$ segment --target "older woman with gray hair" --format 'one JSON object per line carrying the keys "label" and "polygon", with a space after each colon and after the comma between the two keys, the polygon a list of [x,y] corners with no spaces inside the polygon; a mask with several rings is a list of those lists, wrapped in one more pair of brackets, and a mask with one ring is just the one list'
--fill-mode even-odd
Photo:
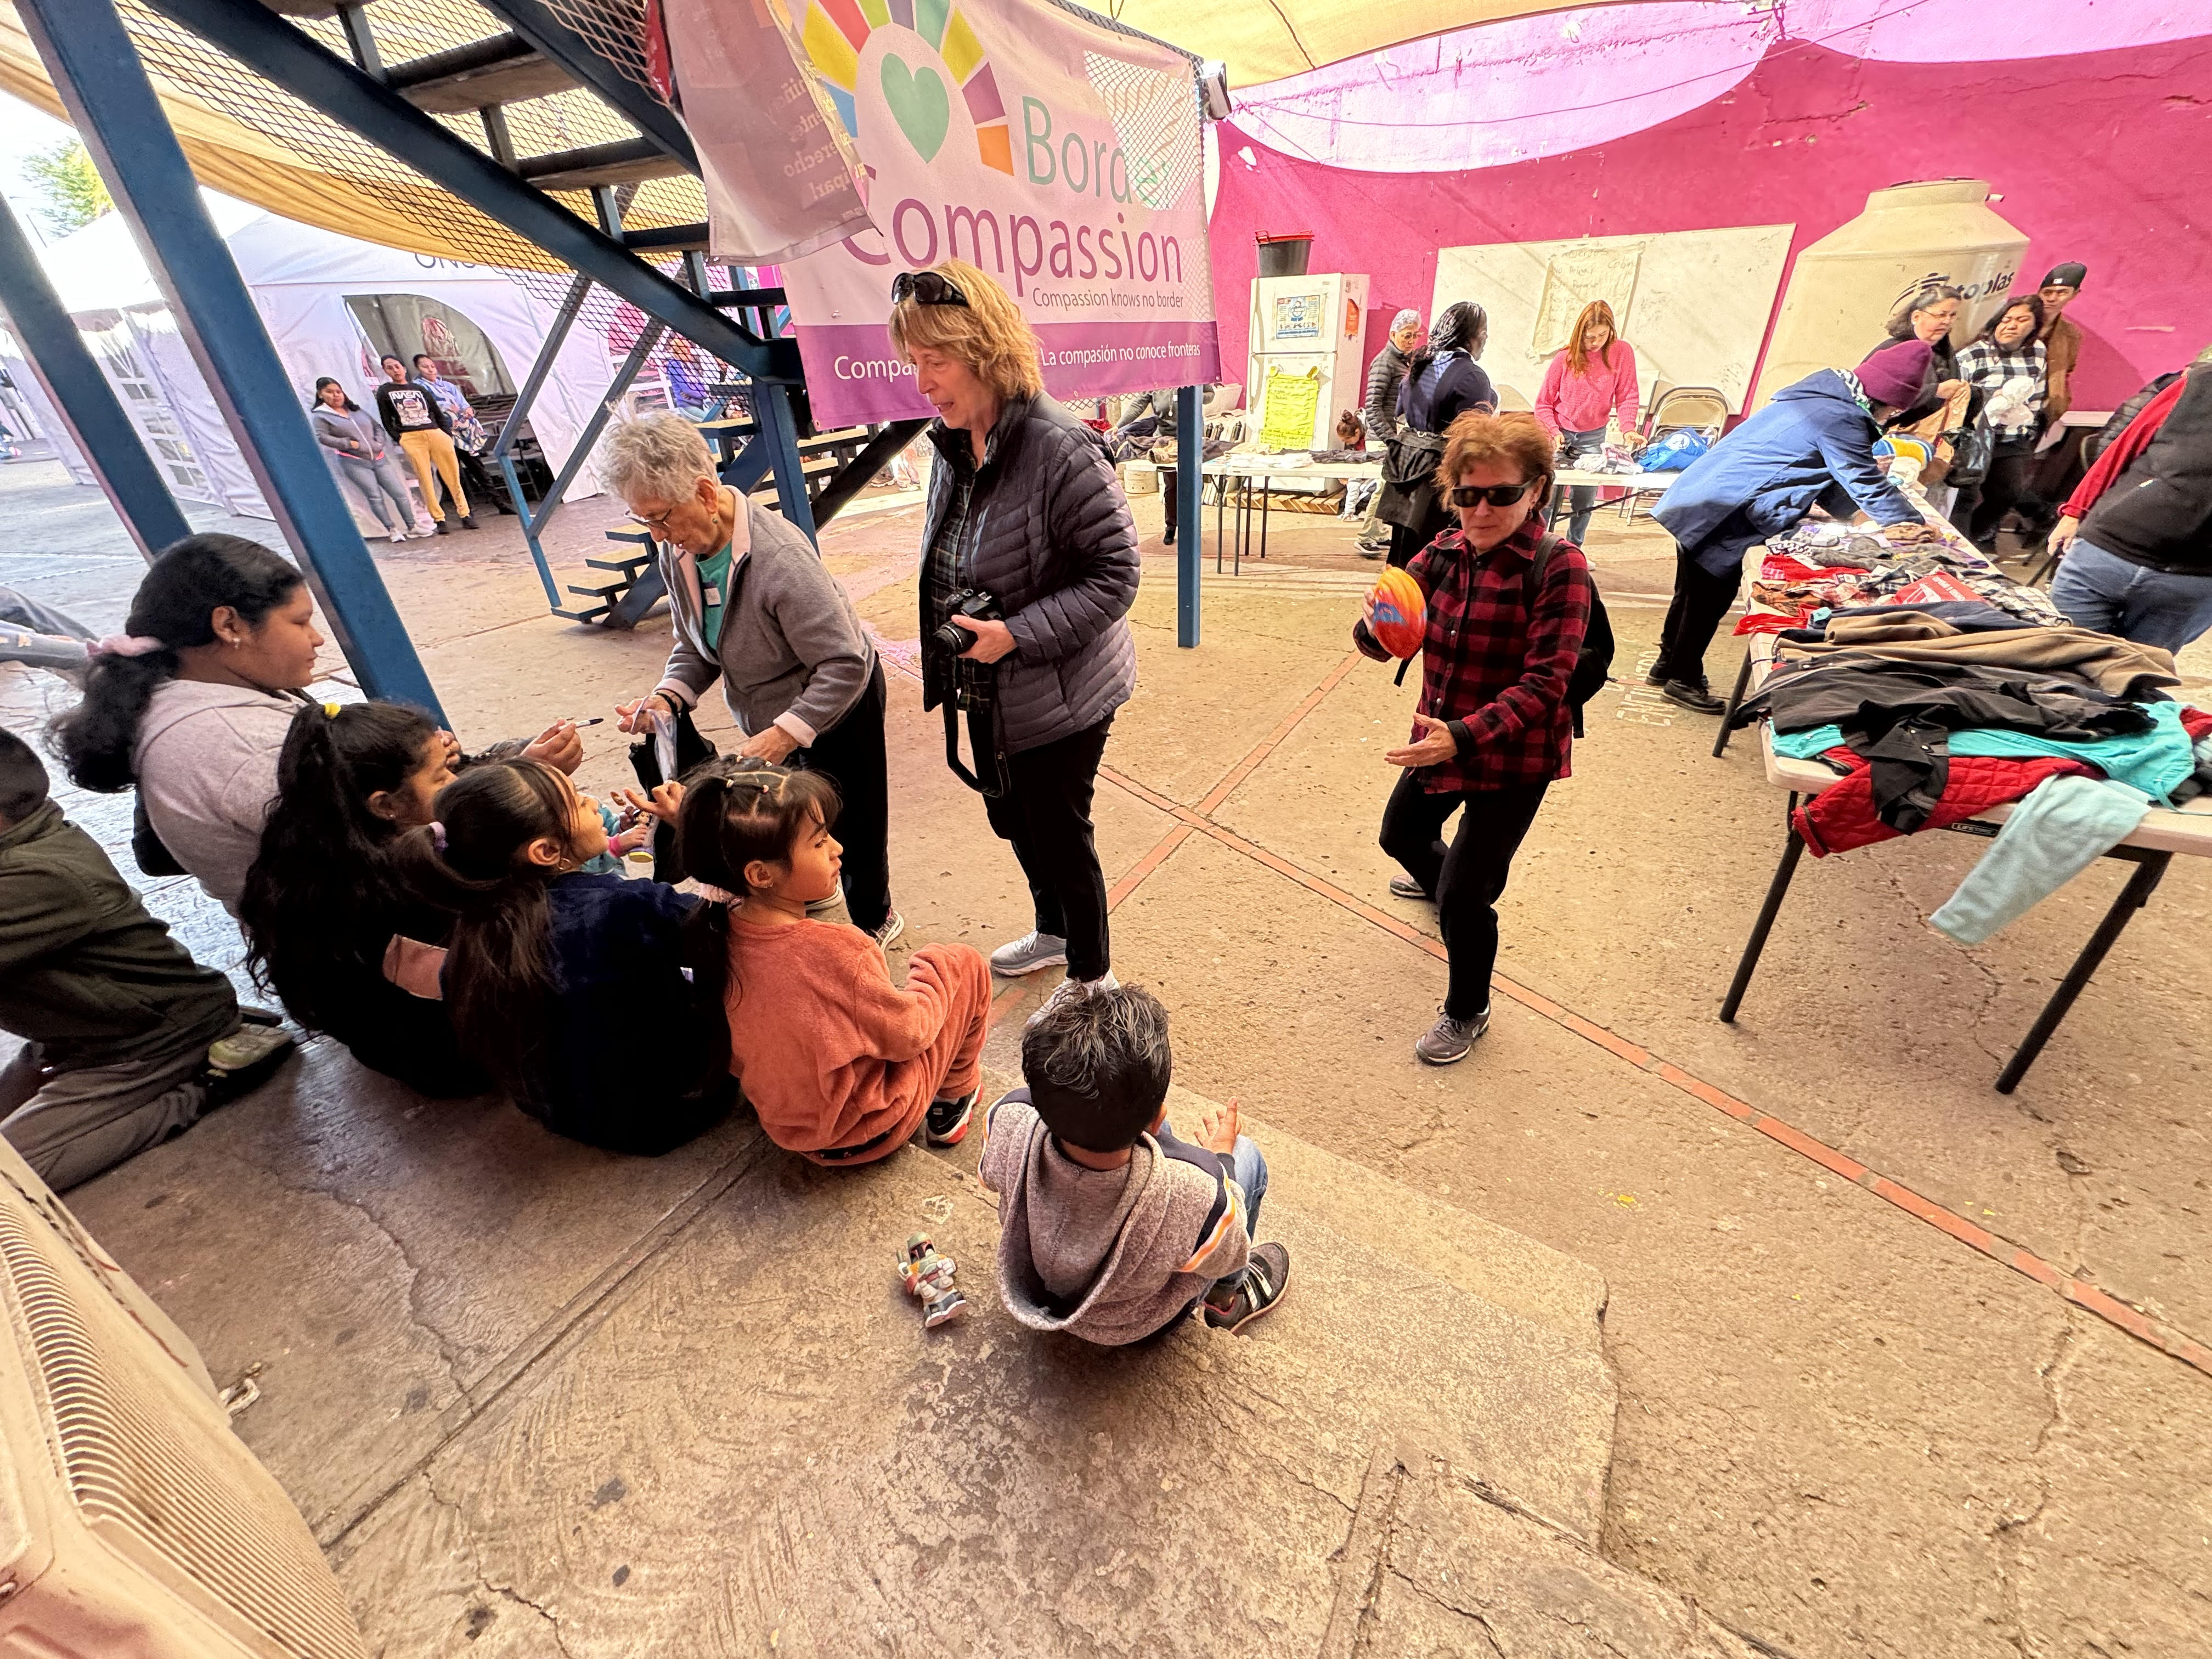
{"label": "older woman with gray hair", "polygon": [[884,673],[848,596],[798,529],[720,482],[698,428],[679,416],[659,413],[617,426],[601,447],[601,480],[653,535],[673,617],[675,640],[662,681],[647,695],[617,708],[623,732],[649,731],[656,709],[670,716],[691,708],[719,678],[726,702],[746,737],[738,754],[819,772],[836,783],[842,802],[836,832],[843,847],[842,888],[851,921],[887,945],[904,930],[891,902],[888,870]]}

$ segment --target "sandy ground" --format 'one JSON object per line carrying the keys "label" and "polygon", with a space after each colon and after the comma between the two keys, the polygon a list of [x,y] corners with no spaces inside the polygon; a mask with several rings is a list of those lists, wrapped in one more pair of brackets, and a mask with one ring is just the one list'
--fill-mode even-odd
{"label": "sandy ground", "polygon": [[[1374,664],[1346,664],[1348,623],[1370,572],[1332,520],[1273,518],[1268,562],[1214,578],[1209,514],[1201,647],[1176,648],[1173,567],[1153,495],[1134,502],[1148,562],[1136,613],[1142,685],[1117,723],[1097,811],[1103,858],[1116,886],[1115,968],[1159,989],[1175,1014],[1180,1080],[1332,1151],[1595,1265],[1612,1287],[1604,1333],[1620,1400],[1601,1539],[1611,1559],[1804,1656],[2203,1654],[2212,1624],[2212,1379],[1878,1195],[1876,1173],[2198,1341],[2212,1337],[2205,1059],[2212,870],[2179,860],[2016,1096],[1997,1096],[1990,1080],[2124,878],[2099,866],[1984,946],[1962,951],[1924,926],[1980,849],[1971,838],[1934,835],[1804,865],[1737,1025],[1713,1016],[1782,843],[1782,804],[1747,743],[1711,759],[1712,725],[1640,693],[1671,574],[1672,546],[1654,527],[1601,513],[1589,547],[1622,646],[1568,781],[1547,800],[1501,906],[1507,995],[1473,1059],[1443,1073],[1420,1068],[1408,1049],[1443,992],[1431,911],[1390,898],[1374,831],[1413,693]],[[668,643],[665,617],[623,636],[549,619],[513,520],[377,555],[457,730],[473,741],[607,708],[651,684]],[[914,943],[956,938],[987,948],[1029,926],[1018,871],[941,761],[939,732],[909,678],[891,676],[894,883]],[[0,575],[103,629],[118,625],[139,566],[103,503],[45,462],[0,468],[15,532]],[[896,659],[915,633],[914,509],[836,524],[823,550]],[[548,544],[569,580],[613,514],[598,501],[568,508]],[[210,960],[236,945],[183,883],[152,896]],[[0,714],[20,726],[67,692],[52,678],[0,667]],[[625,742],[610,723],[590,729],[586,783],[626,781]],[[1764,1134],[1699,1097],[1700,1090],[1778,1121]],[[2195,697],[2212,696],[2212,649],[2185,657]],[[1817,1142],[1875,1173],[1854,1181],[1806,1152]],[[1725,685],[1737,657],[1723,637],[1709,665]]]}

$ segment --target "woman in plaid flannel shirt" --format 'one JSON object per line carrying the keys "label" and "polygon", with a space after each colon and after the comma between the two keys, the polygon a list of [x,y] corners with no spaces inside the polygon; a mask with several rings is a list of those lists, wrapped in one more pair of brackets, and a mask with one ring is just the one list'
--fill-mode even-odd
{"label": "woman in plaid flannel shirt", "polygon": [[[1458,519],[1407,565],[1426,599],[1423,685],[1411,741],[1384,757],[1403,770],[1384,812],[1380,844],[1408,873],[1390,884],[1398,897],[1435,899],[1449,964],[1449,991],[1435,1024],[1413,1046],[1419,1060],[1439,1066],[1462,1059],[1487,1028],[1498,933],[1495,902],[1506,884],[1511,862],[1553,781],[1568,775],[1572,722],[1566,694],[1589,621],[1594,589],[1583,554],[1571,544],[1554,538],[1538,586],[1533,569],[1547,533],[1540,509],[1553,490],[1553,442],[1530,415],[1466,414],[1452,423],[1435,486]],[[1371,632],[1372,595],[1352,633],[1357,648],[1377,660],[1387,656]],[[1439,834],[1454,810],[1464,809],[1449,848]]]}

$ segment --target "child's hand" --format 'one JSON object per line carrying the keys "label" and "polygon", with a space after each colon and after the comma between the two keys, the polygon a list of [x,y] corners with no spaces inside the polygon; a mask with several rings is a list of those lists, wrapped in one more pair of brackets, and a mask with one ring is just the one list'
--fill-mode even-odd
{"label": "child's hand", "polygon": [[1241,1129],[1241,1101],[1233,1097],[1226,1105],[1210,1108],[1201,1116],[1199,1127],[1198,1143],[1206,1149],[1222,1154],[1232,1153]]}
{"label": "child's hand", "polygon": [[612,793],[624,805],[641,815],[672,823],[675,823],[684,793],[684,787],[679,781],[671,781],[658,786],[647,797],[631,788],[618,788]]}
{"label": "child's hand", "polygon": [[650,821],[640,823],[609,838],[609,851],[618,858],[645,847],[651,842],[654,828]]}

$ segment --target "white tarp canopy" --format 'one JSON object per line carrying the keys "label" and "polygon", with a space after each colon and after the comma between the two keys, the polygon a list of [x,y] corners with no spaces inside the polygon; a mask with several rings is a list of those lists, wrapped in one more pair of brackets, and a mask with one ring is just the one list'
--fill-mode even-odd
{"label": "white tarp canopy", "polygon": [[[367,408],[377,380],[376,349],[347,304],[349,298],[413,296],[465,317],[491,344],[511,387],[523,381],[554,321],[555,309],[507,271],[395,250],[283,219],[210,191],[204,194],[304,408],[319,376],[336,377]],[[271,518],[121,216],[112,212],[42,251],[41,259],[61,301],[79,322],[176,495],[251,516]],[[605,338],[579,318],[530,411],[530,424],[550,465],[558,471],[612,380]],[[11,339],[4,359],[81,482],[93,479],[52,417]],[[571,499],[598,490],[587,471],[569,490]],[[190,447],[185,460],[168,453],[172,434]],[[425,343],[402,341],[410,355]]]}

